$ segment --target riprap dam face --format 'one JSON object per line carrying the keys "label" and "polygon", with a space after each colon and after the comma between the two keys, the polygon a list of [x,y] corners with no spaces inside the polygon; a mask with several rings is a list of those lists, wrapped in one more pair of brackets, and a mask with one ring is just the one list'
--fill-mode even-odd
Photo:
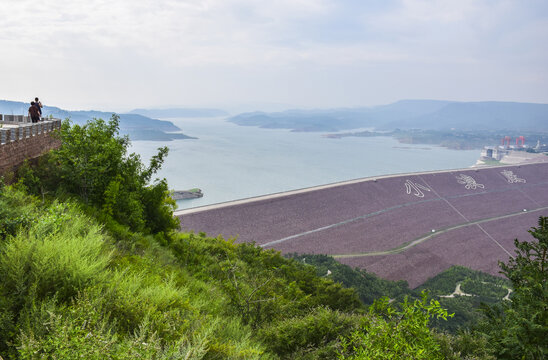
{"label": "riprap dam face", "polygon": [[222,235],[226,238],[237,237],[236,242],[253,242],[265,248],[273,248],[286,253],[305,253],[328,254],[349,265],[366,269],[386,279],[408,281],[411,287],[416,287],[429,278],[453,265],[460,265],[498,275],[498,261],[507,261],[514,253],[514,239],[526,240],[530,238],[527,230],[536,225],[539,216],[548,216],[548,163],[445,171],[370,178],[297,192],[262,197],[241,202],[179,212],[183,231],[204,232],[211,236]]}

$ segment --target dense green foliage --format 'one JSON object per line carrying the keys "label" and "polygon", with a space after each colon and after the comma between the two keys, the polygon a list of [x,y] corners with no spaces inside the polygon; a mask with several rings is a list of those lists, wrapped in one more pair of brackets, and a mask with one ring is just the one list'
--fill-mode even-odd
{"label": "dense green foliage", "polygon": [[341,338],[346,338],[359,328],[361,316],[354,314],[347,314],[332,310],[326,307],[320,307],[314,309],[308,314],[292,317],[276,323],[261,330],[260,335],[262,341],[265,345],[283,358],[290,359],[333,359],[339,352],[341,348]]}
{"label": "dense green foliage", "polygon": [[548,217],[540,217],[539,226],[528,231],[536,241],[523,241],[515,240],[516,256],[510,259],[508,263],[500,263],[503,274],[511,281],[514,291],[510,301],[498,306],[492,306],[486,309],[487,319],[484,323],[482,330],[495,350],[498,359],[547,359],[548,353]]}
{"label": "dense green foliage", "polygon": [[[370,316],[363,318],[362,328],[353,332],[349,340],[343,343],[343,352],[340,356],[341,359],[376,359],[380,360],[389,359],[442,359],[441,348],[428,326],[429,319],[434,317],[447,319],[447,311],[441,308],[439,302],[432,300],[428,302],[426,293],[421,293],[421,299],[410,302],[405,298],[399,309],[390,306],[388,298],[382,298],[376,301],[370,308]],[[350,355],[344,354],[350,351]]]}
{"label": "dense green foliage", "polygon": [[[430,295],[438,300],[443,308],[447,309],[449,313],[455,314],[453,318],[446,321],[441,321],[438,319],[433,319],[431,323],[436,328],[454,333],[464,329],[474,327],[483,317],[481,310],[485,304],[491,305],[503,303],[504,299],[508,294],[508,290],[511,286],[510,282],[506,279],[494,276],[460,266],[454,266],[430,279],[414,291],[428,290]],[[460,283],[460,290],[467,295],[449,297]]]}
{"label": "dense green foliage", "polygon": [[28,196],[27,196],[21,192],[17,192],[11,191],[11,188],[2,188],[2,184],[0,181],[0,188],[3,192],[0,192],[0,239],[4,238],[9,235],[14,235],[18,228],[22,226],[27,226],[33,220],[36,215],[33,213],[34,207],[28,203]]}
{"label": "dense green foliage", "polygon": [[412,294],[406,281],[400,281],[396,282],[381,279],[363,269],[355,268],[337,262],[333,257],[325,255],[307,254],[289,254],[288,257],[293,258],[299,261],[316,267],[318,276],[328,277],[334,281],[342,284],[347,287],[356,289],[357,292],[362,302],[368,305],[373,304],[374,301],[384,296],[394,299],[402,300],[407,295]]}
{"label": "dense green foliage", "polygon": [[[116,241],[103,231],[97,222],[87,216],[72,202],[60,203],[56,201],[44,204],[12,187],[3,187],[0,196],[1,203],[24,201],[26,206],[16,207],[2,220],[10,224],[30,210],[34,217],[2,237],[0,244],[0,343],[0,355],[9,358],[41,358],[54,354],[57,359],[90,358],[171,358],[177,354],[181,357],[214,359],[235,358],[267,358],[282,355],[288,351],[312,354],[316,351],[334,356],[340,333],[326,324],[339,323],[341,329],[351,329],[363,307],[353,290],[316,276],[314,269],[284,258],[274,251],[265,251],[250,244],[236,245],[229,241],[190,234],[172,234],[173,243],[162,247],[154,237],[133,233],[131,237]],[[290,333],[307,328],[308,332],[286,350],[285,338],[268,336],[280,329]]]}
{"label": "dense green foliage", "polygon": [[[401,302],[407,296],[413,299],[420,299],[422,290],[427,290],[430,297],[435,299],[454,317],[447,319],[431,318],[430,325],[439,330],[448,331],[454,334],[460,330],[472,327],[484,316],[480,311],[484,303],[491,305],[502,302],[511,285],[509,280],[459,266],[454,266],[435,276],[416,289],[410,289],[405,281],[390,281],[382,279],[364,269],[354,268],[340,263],[330,256],[310,254],[289,254],[288,256],[306,264],[312,265],[316,268],[318,276],[326,277],[347,287],[355,289],[362,302],[369,305],[379,298],[386,296],[396,301]],[[459,283],[463,292],[473,296],[465,296],[443,297],[453,293]]]}
{"label": "dense green foliage", "polygon": [[133,153],[128,155],[129,140],[127,136],[123,137],[119,136],[119,117],[114,114],[108,123],[99,118],[82,126],[71,124],[68,119],[63,122],[59,135],[62,145],[59,149],[51,152],[40,162],[40,166],[34,170],[26,166],[19,172],[22,180],[29,190],[35,194],[54,193],[58,195],[66,194],[76,196],[87,205],[95,207],[104,219],[113,219],[135,231],[150,233],[166,232],[178,228],[178,223],[172,215],[175,205],[169,194],[167,182],[163,180],[157,180],[151,185],[152,177],[160,168],[168,152],[168,147],[161,148],[151,160],[149,166],[144,166],[139,156]]}

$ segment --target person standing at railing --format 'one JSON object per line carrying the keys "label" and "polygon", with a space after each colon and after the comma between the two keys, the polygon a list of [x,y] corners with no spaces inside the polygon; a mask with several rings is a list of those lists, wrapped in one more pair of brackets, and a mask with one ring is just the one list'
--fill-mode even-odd
{"label": "person standing at railing", "polygon": [[41,119],[42,115],[42,107],[43,107],[41,102],[40,102],[38,97],[35,97],[35,99],[34,103],[37,108],[38,108],[39,112],[39,116]]}
{"label": "person standing at railing", "polygon": [[29,117],[31,118],[32,122],[32,123],[36,123],[40,121],[40,112],[39,107],[37,107],[34,101],[30,103],[32,104],[31,105],[28,110]]}

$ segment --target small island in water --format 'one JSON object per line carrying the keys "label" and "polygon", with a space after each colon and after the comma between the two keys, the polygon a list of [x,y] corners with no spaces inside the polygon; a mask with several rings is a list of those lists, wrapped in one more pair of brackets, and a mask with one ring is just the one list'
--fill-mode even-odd
{"label": "small island in water", "polygon": [[182,200],[199,198],[203,197],[203,194],[201,189],[197,188],[195,188],[188,190],[172,191],[171,197],[175,200]]}

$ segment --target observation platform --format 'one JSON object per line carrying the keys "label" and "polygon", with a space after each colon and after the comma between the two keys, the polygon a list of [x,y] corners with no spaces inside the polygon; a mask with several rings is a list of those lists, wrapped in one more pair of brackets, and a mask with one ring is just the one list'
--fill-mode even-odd
{"label": "observation platform", "polygon": [[32,159],[40,156],[47,152],[60,146],[60,141],[51,135],[61,127],[61,120],[53,118],[44,118],[39,122],[33,124],[27,116],[19,115],[4,115],[0,114],[0,175],[4,174],[15,169],[27,159]]}

